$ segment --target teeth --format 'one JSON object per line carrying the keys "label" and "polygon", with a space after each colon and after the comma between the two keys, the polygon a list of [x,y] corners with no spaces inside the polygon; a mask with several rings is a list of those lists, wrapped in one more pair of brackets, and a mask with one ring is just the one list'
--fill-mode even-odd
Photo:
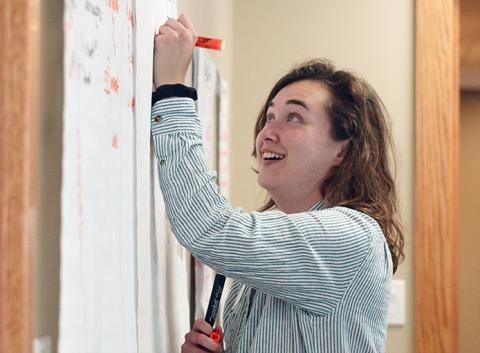
{"label": "teeth", "polygon": [[266,159],[282,159],[286,156],[283,155],[270,152],[264,152],[263,154],[263,158]]}

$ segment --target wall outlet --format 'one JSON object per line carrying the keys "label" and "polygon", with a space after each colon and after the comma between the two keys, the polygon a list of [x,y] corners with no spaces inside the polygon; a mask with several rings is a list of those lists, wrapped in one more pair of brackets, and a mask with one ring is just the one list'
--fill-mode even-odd
{"label": "wall outlet", "polygon": [[388,325],[398,326],[405,325],[405,280],[392,280],[391,292],[388,313]]}
{"label": "wall outlet", "polygon": [[52,353],[51,343],[51,339],[50,336],[41,336],[43,337],[38,337],[34,339],[33,346],[34,346],[33,353]]}

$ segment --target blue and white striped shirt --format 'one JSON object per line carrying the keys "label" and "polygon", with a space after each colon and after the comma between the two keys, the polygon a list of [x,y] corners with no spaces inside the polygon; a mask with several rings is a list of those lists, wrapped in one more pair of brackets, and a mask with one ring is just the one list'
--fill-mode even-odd
{"label": "blue and white striped shirt", "polygon": [[238,208],[232,208],[226,199],[218,193],[213,173],[209,171],[202,145],[201,126],[193,101],[188,98],[170,98],[154,103],[151,129],[158,163],[160,184],[172,229],[179,242],[196,257],[216,271],[233,279],[233,286],[227,299],[224,318],[225,346],[226,353],[312,353],[316,352],[335,353],[385,352],[387,313],[392,271],[391,256],[385,239],[377,222],[365,213],[343,207],[323,208],[321,202],[306,213],[288,214],[278,211],[256,212],[248,213]]}

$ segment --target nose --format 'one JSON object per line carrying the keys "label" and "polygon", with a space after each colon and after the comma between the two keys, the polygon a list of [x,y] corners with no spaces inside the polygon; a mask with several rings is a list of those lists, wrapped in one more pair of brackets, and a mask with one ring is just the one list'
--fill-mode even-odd
{"label": "nose", "polygon": [[262,130],[261,129],[260,135],[262,141],[275,142],[279,141],[279,133],[277,125],[279,124],[273,121],[272,122],[266,123]]}

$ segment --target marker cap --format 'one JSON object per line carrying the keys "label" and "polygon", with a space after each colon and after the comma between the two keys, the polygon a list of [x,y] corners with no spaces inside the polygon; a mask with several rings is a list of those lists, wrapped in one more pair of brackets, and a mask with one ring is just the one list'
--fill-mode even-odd
{"label": "marker cap", "polygon": [[221,334],[218,332],[215,331],[210,334],[210,338],[217,343],[219,343],[221,339]]}
{"label": "marker cap", "polygon": [[220,51],[224,50],[225,44],[224,39],[203,37],[199,36],[198,38],[197,36],[196,46],[199,47],[217,50],[221,50]]}

